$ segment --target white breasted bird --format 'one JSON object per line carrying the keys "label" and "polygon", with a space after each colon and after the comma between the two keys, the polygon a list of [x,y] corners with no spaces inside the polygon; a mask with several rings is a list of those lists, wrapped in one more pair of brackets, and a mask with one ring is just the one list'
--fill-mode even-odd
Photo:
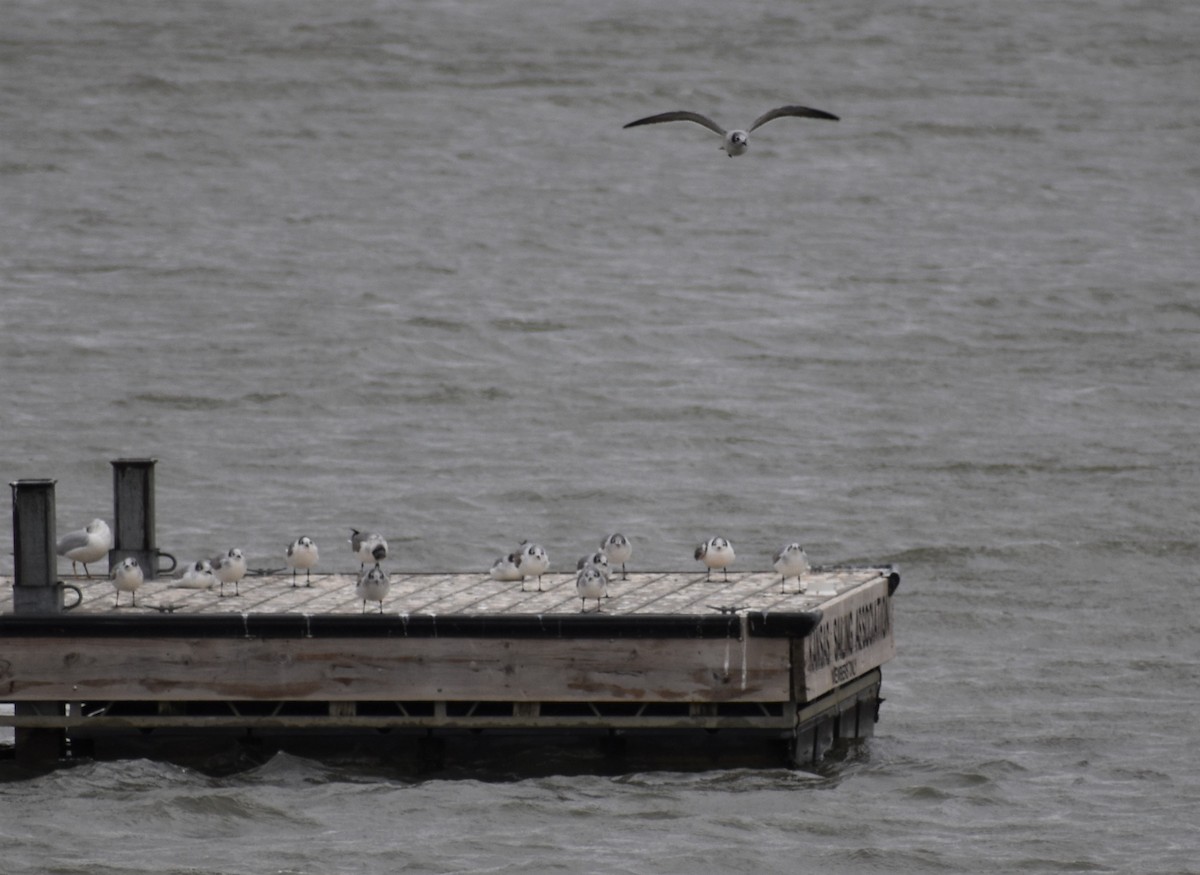
{"label": "white breasted bird", "polygon": [[317,545],[312,539],[306,536],[302,536],[288,546],[286,552],[286,563],[293,571],[293,579],[292,586],[296,588],[296,571],[302,569],[306,571],[306,586],[311,586],[311,569],[317,565],[319,560],[319,554]]}
{"label": "white breasted bird", "polygon": [[215,575],[220,585],[220,596],[224,596],[224,585],[231,582],[235,587],[235,596],[240,596],[240,580],[246,575],[247,569],[243,551],[238,548],[232,548],[226,552],[213,557],[210,561]]}
{"label": "white breasted bird", "polygon": [[144,574],[136,557],[129,556],[121,560],[113,570],[112,575],[116,590],[116,599],[114,607],[119,607],[121,592],[130,592],[132,606],[136,606],[136,591],[142,584],[144,580]]}
{"label": "white breasted bird", "polygon": [[589,598],[597,600],[596,612],[601,611],[601,599],[605,594],[607,580],[598,566],[589,564],[578,572],[576,583],[577,593],[581,599],[582,603],[581,612],[586,612],[586,603]]}
{"label": "white breasted bird", "polygon": [[728,566],[732,564],[735,558],[733,546],[727,539],[718,536],[709,539],[697,547],[694,553],[694,558],[703,562],[706,566],[706,580],[711,580],[711,569],[723,569],[726,581],[728,578]]}
{"label": "white breasted bird", "polygon": [[365,613],[367,601],[377,601],[379,605],[379,612],[383,614],[383,602],[387,595],[390,588],[390,578],[377,561],[373,567],[360,573],[355,590],[356,596],[363,600],[363,613]]}
{"label": "white breasted bird", "polygon": [[621,568],[622,580],[627,579],[625,563],[631,558],[633,549],[632,542],[622,534],[616,533],[603,538],[600,547],[607,557],[611,566],[620,564]]}
{"label": "white breasted bird", "polygon": [[672,111],[639,119],[622,126],[627,128],[658,123],[677,121],[690,121],[701,125],[722,137],[722,148],[730,158],[747,152],[749,144],[749,133],[770,121],[783,117],[813,118],[837,121],[838,117],[822,110],[798,105],[787,105],[770,110],[757,118],[747,130],[736,129],[727,131],[710,118],[699,113],[688,111]]}
{"label": "white breasted bird", "polygon": [[523,580],[522,574],[517,561],[517,554],[509,553],[497,559],[491,566],[489,574],[492,579],[506,582]]}
{"label": "white breasted bird", "polygon": [[113,546],[113,537],[110,528],[103,519],[95,518],[85,528],[73,531],[61,537],[56,543],[56,554],[72,560],[72,574],[76,574],[76,563],[82,564],[86,577],[91,578],[87,565],[94,563],[106,556]]}
{"label": "white breasted bird", "polygon": [[218,583],[210,560],[202,558],[189,566],[174,585],[185,588],[207,590]]}
{"label": "white breasted bird", "polygon": [[776,571],[781,574],[781,594],[785,591],[786,580],[791,577],[797,577],[799,586],[799,592],[805,592],[807,587],[803,576],[810,570],[809,559],[803,547],[798,543],[790,543],[779,550],[773,557],[773,566]]}
{"label": "white breasted bird", "polygon": [[531,577],[537,577],[538,591],[542,591],[541,576],[549,570],[550,564],[547,551],[541,546],[523,540],[516,554],[516,563],[522,578],[522,590],[524,590],[524,580]]}
{"label": "white breasted bird", "polygon": [[350,540],[351,549],[360,559],[360,570],[366,567],[367,563],[379,563],[388,557],[388,544],[385,538],[377,532],[365,533],[351,527],[352,536]]}

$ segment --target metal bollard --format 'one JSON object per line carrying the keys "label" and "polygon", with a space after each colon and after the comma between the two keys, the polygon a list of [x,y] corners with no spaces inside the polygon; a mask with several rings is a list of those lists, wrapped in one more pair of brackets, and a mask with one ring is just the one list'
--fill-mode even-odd
{"label": "metal bollard", "polygon": [[[21,480],[11,483],[13,499],[14,588],[13,593],[13,609],[15,614],[60,613],[77,605],[83,596],[77,586],[61,583],[57,578],[55,499],[55,480],[34,480]],[[73,590],[78,600],[73,604],[64,604],[65,589]]]}
{"label": "metal bollard", "polygon": [[[136,557],[146,580],[152,580],[160,575],[169,573],[177,567],[175,558],[157,548],[155,530],[155,506],[154,469],[157,459],[118,459],[112,461],[114,492],[114,546],[109,555],[109,567],[114,567],[128,556]],[[169,559],[170,567],[160,567],[160,559]]]}
{"label": "metal bollard", "polygon": [[[13,606],[14,614],[55,614],[75,606],[83,600],[80,588],[57,581],[55,502],[55,480],[20,480],[12,483],[14,567]],[[66,730],[17,727],[14,732],[15,757],[18,762],[39,766],[54,762],[65,751]],[[64,702],[14,702],[14,716],[61,716],[65,714]],[[79,600],[74,605],[64,606],[64,589],[72,589]]]}

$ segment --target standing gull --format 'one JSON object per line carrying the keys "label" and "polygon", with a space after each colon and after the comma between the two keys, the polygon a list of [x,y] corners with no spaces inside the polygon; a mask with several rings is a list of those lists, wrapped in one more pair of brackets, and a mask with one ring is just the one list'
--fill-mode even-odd
{"label": "standing gull", "polygon": [[383,602],[387,595],[390,588],[390,580],[387,572],[383,571],[380,565],[377,561],[372,568],[361,573],[356,586],[356,594],[363,602],[363,613],[366,613],[366,601],[377,601],[379,605],[379,612],[383,614]]}
{"label": "standing gull", "polygon": [[293,579],[292,586],[296,588],[296,571],[303,568],[306,572],[306,586],[311,586],[311,569],[317,565],[319,557],[317,545],[311,538],[303,535],[287,547],[286,556],[287,565],[293,569]]}
{"label": "standing gull", "polygon": [[749,133],[768,122],[781,117],[794,117],[823,119],[837,121],[840,117],[821,110],[799,105],[787,105],[770,110],[757,118],[747,130],[736,129],[727,131],[707,116],[692,111],[672,111],[639,119],[622,126],[628,128],[650,124],[677,121],[691,121],[701,125],[716,133],[723,138],[722,148],[730,158],[747,152],[749,141]]}
{"label": "standing gull", "polygon": [[232,583],[235,587],[235,596],[240,596],[239,582],[245,575],[247,570],[244,555],[241,549],[233,548],[228,551],[215,557],[210,560],[215,575],[220,585],[220,596],[224,596],[223,588],[225,584]]}
{"label": "standing gull", "polygon": [[607,557],[610,564],[614,566],[619,563],[621,567],[622,580],[627,579],[625,564],[632,556],[632,544],[630,540],[620,533],[615,533],[602,540],[600,547]]}
{"label": "standing gull", "polygon": [[776,571],[781,574],[781,594],[785,591],[786,578],[797,577],[799,586],[799,592],[804,593],[807,588],[804,578],[810,567],[807,555],[803,547],[798,543],[791,543],[780,549],[773,557],[773,566]]}
{"label": "standing gull", "polygon": [[378,563],[387,558],[388,552],[388,545],[386,540],[380,533],[363,533],[351,527],[352,536],[350,542],[352,550],[360,559],[360,571],[365,568],[367,562]]}
{"label": "standing gull", "polygon": [[131,556],[121,560],[114,569],[112,575],[116,589],[116,596],[115,607],[119,607],[120,593],[128,591],[131,595],[131,604],[136,607],[136,590],[143,584],[144,574],[136,558]]}
{"label": "standing gull", "polygon": [[58,540],[55,552],[60,556],[64,556],[72,561],[72,574],[76,574],[76,562],[83,565],[86,577],[91,578],[87,565],[99,561],[113,548],[113,538],[111,530],[104,520],[98,518],[91,521],[85,528],[70,532]]}
{"label": "standing gull", "polygon": [[728,579],[728,566],[736,559],[732,544],[726,539],[722,537],[713,537],[697,547],[694,553],[694,558],[704,562],[707,568],[706,580],[711,580],[711,569],[723,569],[726,581]]}
{"label": "standing gull", "polygon": [[601,550],[582,557],[577,562],[577,571],[581,572],[590,567],[595,568],[599,571],[603,579],[604,583],[603,597],[608,598],[609,594],[607,588],[608,583],[611,577],[611,572],[609,559],[606,553]]}
{"label": "standing gull", "polygon": [[582,605],[581,612],[586,612],[586,601],[590,598],[596,599],[597,603],[596,612],[601,611],[601,599],[606,593],[606,586],[607,580],[599,566],[590,564],[579,571],[576,583],[577,593],[581,599]]}
{"label": "standing gull", "polygon": [[542,592],[541,579],[542,575],[549,569],[550,564],[546,550],[539,545],[523,541],[516,556],[516,564],[521,575],[523,592],[525,588],[524,579],[536,576],[538,584],[538,591]]}

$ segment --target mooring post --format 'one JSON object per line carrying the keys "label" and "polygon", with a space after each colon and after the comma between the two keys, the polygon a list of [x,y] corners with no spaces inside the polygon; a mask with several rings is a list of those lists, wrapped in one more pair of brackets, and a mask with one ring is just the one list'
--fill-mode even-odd
{"label": "mooring post", "polygon": [[[55,480],[21,480],[11,483],[13,498],[13,537],[14,557],[13,614],[46,614],[61,613],[64,609],[63,585],[57,579],[55,503]],[[65,746],[65,730],[18,728],[14,732],[15,753],[20,762],[36,763],[53,761],[61,755]],[[64,704],[60,702],[16,702],[13,714],[18,717],[66,714]],[[77,596],[81,592],[72,586]]]}
{"label": "mooring post", "polygon": [[58,584],[57,575],[55,503],[55,480],[21,480],[11,483],[13,498],[13,523],[14,579],[13,608],[15,614],[42,613],[60,613],[63,609],[63,587]]}
{"label": "mooring post", "polygon": [[[176,568],[175,558],[158,550],[156,543],[154,469],[157,460],[152,458],[113,460],[114,510],[114,546],[109,555],[110,567],[114,567],[127,557],[132,556],[137,559],[146,580],[151,580]],[[160,557],[167,559],[172,563],[166,568],[160,568]]]}

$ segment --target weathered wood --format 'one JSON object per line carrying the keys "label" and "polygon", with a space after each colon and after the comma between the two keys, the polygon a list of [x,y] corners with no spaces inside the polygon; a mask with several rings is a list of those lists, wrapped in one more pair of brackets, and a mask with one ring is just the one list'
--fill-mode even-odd
{"label": "weathered wood", "polygon": [[822,619],[810,634],[793,642],[793,659],[797,668],[794,694],[797,701],[810,701],[878,667],[895,656],[891,591],[893,584],[890,578],[882,576],[838,595],[821,605]]}
{"label": "weathered wood", "polygon": [[258,732],[301,730],[343,731],[349,729],[388,730],[392,729],[423,730],[454,729],[486,730],[718,730],[729,729],[779,732],[783,736],[793,724],[778,716],[594,716],[543,716],[537,713],[504,717],[494,715],[474,716],[449,716],[444,713],[424,716],[393,716],[333,715],[325,716],[176,716],[154,715],[102,716],[57,715],[0,717],[0,726],[42,730],[46,729],[101,731],[179,729],[203,731],[253,728]]}
{"label": "weathered wood", "polygon": [[[722,608],[782,614],[821,610],[838,594],[886,577],[888,567],[838,567],[817,570],[809,575],[807,593],[797,593],[795,581],[788,581],[787,592],[781,595],[779,576],[772,572],[736,572],[727,580],[706,581],[703,572],[630,572],[627,580],[615,579],[608,585],[611,598],[603,599],[599,620],[632,614],[715,615]],[[398,616],[425,614],[447,615],[580,614],[580,601],[575,590],[575,573],[546,573],[540,593],[530,584],[526,592],[519,582],[494,581],[484,573],[393,573],[383,613]],[[240,583],[240,597],[221,597],[218,590],[192,590],[176,587],[171,579],[148,580],[139,591],[136,608],[125,602],[116,613],[134,616],[164,612],[176,614],[294,614],[299,615],[362,614],[362,601],[355,595],[356,573],[314,573],[311,587],[292,587],[290,575],[274,574],[247,577]],[[111,580],[71,578],[83,593],[83,602],[71,615],[114,614],[115,590]],[[0,615],[11,612],[11,587],[0,577]]]}
{"label": "weathered wood", "polygon": [[784,702],[790,698],[792,679],[789,639],[753,638],[743,639],[614,640],[602,639],[234,639],[26,638],[5,640],[0,663],[0,701],[91,700],[199,701],[250,700],[342,701],[397,700],[620,702]]}

